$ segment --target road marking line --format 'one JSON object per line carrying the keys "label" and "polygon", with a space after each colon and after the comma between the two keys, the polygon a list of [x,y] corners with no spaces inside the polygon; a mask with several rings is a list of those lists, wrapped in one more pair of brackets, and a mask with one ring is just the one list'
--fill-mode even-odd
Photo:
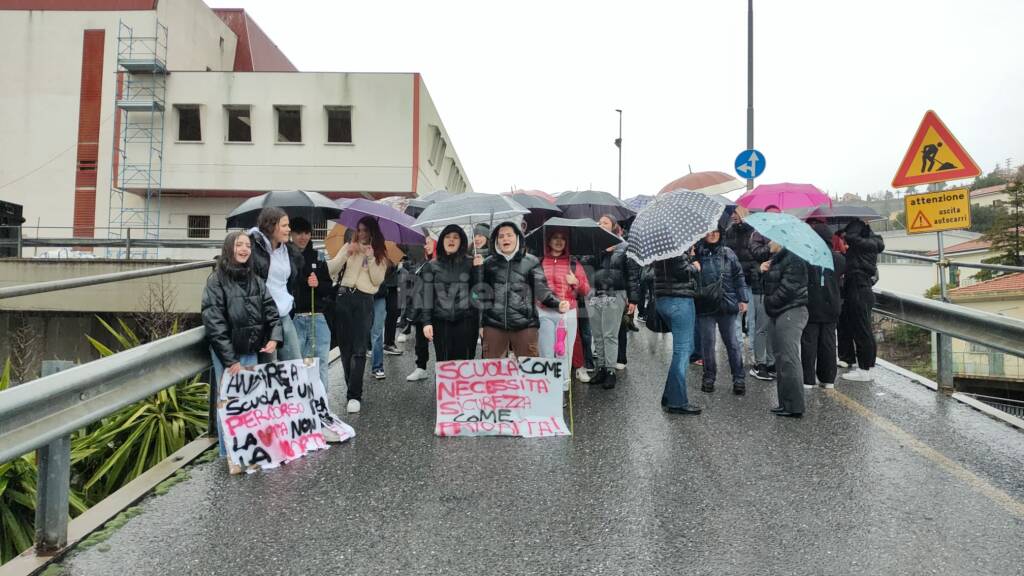
{"label": "road marking line", "polygon": [[860,415],[879,428],[888,433],[924,457],[943,468],[955,477],[967,483],[985,496],[1017,515],[1024,518],[1024,504],[1009,494],[993,485],[953,460],[927,445],[889,420],[876,414],[855,400],[835,389],[831,389],[826,392],[852,411]]}

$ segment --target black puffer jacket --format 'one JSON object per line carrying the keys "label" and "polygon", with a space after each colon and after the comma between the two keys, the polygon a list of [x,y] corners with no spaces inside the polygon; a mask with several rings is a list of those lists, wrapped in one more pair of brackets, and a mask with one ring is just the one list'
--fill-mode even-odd
{"label": "black puffer jacket", "polygon": [[608,295],[618,291],[625,291],[628,302],[636,304],[640,299],[640,289],[639,285],[641,270],[639,266],[626,255],[627,243],[623,242],[617,246],[612,251],[593,256],[584,256],[580,260],[584,267],[591,286],[591,294],[597,296]]}
{"label": "black puffer jacket", "polygon": [[[294,309],[295,313],[311,313],[311,302],[314,295],[316,299],[316,313],[327,313],[334,300],[336,292],[327,266],[326,259],[321,257],[321,253],[313,248],[311,241],[301,253],[303,263],[297,278],[297,289],[294,295],[295,299]],[[310,274],[314,272],[313,264],[317,264],[315,269],[318,285],[316,289],[311,290],[308,286],[307,280]]]}
{"label": "black puffer jacket", "polygon": [[[270,247],[269,240],[256,227],[248,231],[252,243],[251,260],[251,266],[254,274],[265,282],[268,278],[270,266]],[[292,243],[286,243],[291,265],[291,271],[287,285],[288,292],[295,297],[300,286],[298,280],[304,261],[302,254]]]}
{"label": "black puffer jacket", "polygon": [[[504,330],[515,331],[539,326],[539,318],[534,302],[538,302],[550,308],[557,309],[559,302],[548,286],[540,259],[525,252],[525,239],[519,227],[511,223],[502,223],[495,228],[491,236],[492,254],[483,262],[481,283],[474,286],[474,296],[483,308],[482,325]],[[497,236],[500,229],[509,224],[515,229],[518,240],[518,248],[512,259],[506,259],[497,246]]]}
{"label": "black puffer jacket", "polygon": [[773,318],[777,317],[787,310],[808,305],[808,275],[806,262],[787,250],[783,249],[771,258],[771,265],[767,273],[763,274],[764,282],[764,303],[767,314]]}
{"label": "black puffer jacket", "polygon": [[751,250],[750,241],[755,230],[747,223],[741,221],[732,224],[727,228],[723,236],[723,241],[735,254],[743,271],[746,284],[750,285],[757,276],[759,264],[754,257]]}
{"label": "black puffer jacket", "polygon": [[247,270],[231,273],[217,269],[209,277],[202,297],[201,315],[208,342],[225,367],[235,364],[241,355],[256,353],[270,340],[283,342],[283,334],[277,308],[263,281]]}
{"label": "black puffer jacket", "polygon": [[[450,225],[441,232],[437,248],[439,256],[436,260],[427,262],[421,272],[422,307],[419,320],[425,325],[430,325],[435,320],[455,322],[478,314],[478,308],[473,304],[471,288],[476,282],[479,270],[474,270],[472,263],[473,257],[467,254],[467,237],[460,226]],[[457,232],[461,240],[459,251],[452,255],[445,254],[442,240],[449,232]]]}
{"label": "black puffer jacket", "polygon": [[680,256],[673,258],[655,262],[652,266],[654,273],[654,290],[656,297],[680,297],[693,298],[695,294],[698,272],[688,256]]}
{"label": "black puffer jacket", "polygon": [[846,272],[845,285],[847,289],[854,289],[872,286],[878,275],[877,262],[879,254],[886,248],[883,239],[872,231],[870,227],[859,220],[855,220],[846,226],[844,238],[848,246],[846,256]]}
{"label": "black puffer jacket", "polygon": [[826,270],[817,266],[807,266],[808,276],[807,284],[808,298],[807,304],[809,316],[808,323],[837,323],[841,309],[841,280],[845,271],[845,258],[839,252],[833,251],[832,255],[834,270]]}

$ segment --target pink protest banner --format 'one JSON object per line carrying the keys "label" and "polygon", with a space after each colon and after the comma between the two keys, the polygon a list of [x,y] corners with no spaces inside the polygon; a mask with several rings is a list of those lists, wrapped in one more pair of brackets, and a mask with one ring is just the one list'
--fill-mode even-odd
{"label": "pink protest banner", "polygon": [[342,441],[355,436],[354,430],[331,413],[327,401],[326,391],[320,379],[317,361],[308,366],[301,359],[259,365],[231,376],[226,370],[220,387],[218,411],[228,458],[250,472],[260,469],[271,469],[303,456],[309,452],[329,448],[322,431],[328,428],[338,434]]}
{"label": "pink protest banner", "polygon": [[435,366],[437,411],[435,432],[436,436],[506,436],[539,437],[565,436],[570,434],[563,417],[562,398],[564,363],[560,360],[541,358],[459,360],[439,362]]}

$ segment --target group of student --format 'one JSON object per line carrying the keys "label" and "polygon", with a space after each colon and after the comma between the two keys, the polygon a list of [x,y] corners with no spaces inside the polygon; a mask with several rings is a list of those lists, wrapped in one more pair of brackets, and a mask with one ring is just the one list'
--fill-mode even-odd
{"label": "group of student", "polygon": [[427,237],[422,257],[392,262],[376,219],[363,218],[333,259],[312,247],[310,222],[302,218],[290,219],[281,208],[264,208],[254,229],[230,232],[203,295],[202,314],[217,378],[263,361],[319,357],[321,380],[328,386],[328,351],[337,345],[347,388],[347,412],[358,413],[362,407],[367,351],[371,350],[371,374],[384,378],[383,354],[402,354],[395,344],[396,327],[415,331],[416,369],[407,380],[426,379],[430,343],[437,361],[474,358],[479,344],[481,357],[536,356],[562,359],[567,388],[571,378],[612,389],[626,366],[625,343],[639,304],[642,320],[664,322],[672,335],[673,355],[661,401],[666,413],[699,414],[702,410],[688,400],[685,373],[690,362],[703,363],[702,392],[713,392],[717,375],[716,330],[726,349],[735,394],[746,393],[742,333],[748,335],[755,364],[748,373],[756,379],[777,381],[779,405],[771,411],[781,416],[800,417],[804,411],[804,388],[834,386],[838,364],[859,366],[844,377],[870,381],[876,355],[871,325],[872,285],[877,279],[877,256],[884,248],[883,240],[859,219],[836,231],[822,221],[809,222],[833,250],[834,271],[815,267],[753,230],[736,211],[727,227],[710,232],[689,253],[641,268],[626,255],[627,239],[615,218],[602,215],[598,224],[623,240],[597,255],[573,256],[569,230],[545,227],[542,253],[529,253],[521,225],[510,221],[475,228],[472,243],[461,226],[447,226],[436,239]]}

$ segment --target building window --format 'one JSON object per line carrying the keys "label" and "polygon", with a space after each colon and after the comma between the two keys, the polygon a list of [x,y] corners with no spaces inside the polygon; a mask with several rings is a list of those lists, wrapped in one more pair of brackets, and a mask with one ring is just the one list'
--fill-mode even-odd
{"label": "building window", "polygon": [[225,106],[227,118],[227,142],[252,142],[251,115],[251,106],[246,105],[242,106]]}
{"label": "building window", "polygon": [[178,121],[178,135],[177,140],[183,142],[202,142],[202,135],[200,113],[200,107],[197,105],[175,105],[174,107],[177,113]]}
{"label": "building window", "polygon": [[[443,141],[440,129],[436,126],[432,126],[433,134],[433,140],[430,154],[428,161],[431,165],[436,166],[438,165],[437,157]],[[443,158],[442,154],[441,158]]]}
{"label": "building window", "polygon": [[450,158],[449,161],[449,174],[446,186],[446,189],[455,193],[458,180],[460,176],[458,167],[454,158]]}
{"label": "building window", "polygon": [[187,215],[187,238],[192,239],[208,239],[210,236],[210,215]]}
{"label": "building window", "polygon": [[352,143],[352,127],[351,108],[339,106],[325,106],[327,117],[327,143]]}
{"label": "building window", "polygon": [[301,118],[301,109],[297,106],[274,106],[277,119],[277,143],[302,143]]}
{"label": "building window", "polygon": [[432,155],[431,163],[433,166],[436,174],[440,175],[442,170],[444,160],[447,147],[447,143],[442,136],[439,145],[435,149],[436,155]]}

